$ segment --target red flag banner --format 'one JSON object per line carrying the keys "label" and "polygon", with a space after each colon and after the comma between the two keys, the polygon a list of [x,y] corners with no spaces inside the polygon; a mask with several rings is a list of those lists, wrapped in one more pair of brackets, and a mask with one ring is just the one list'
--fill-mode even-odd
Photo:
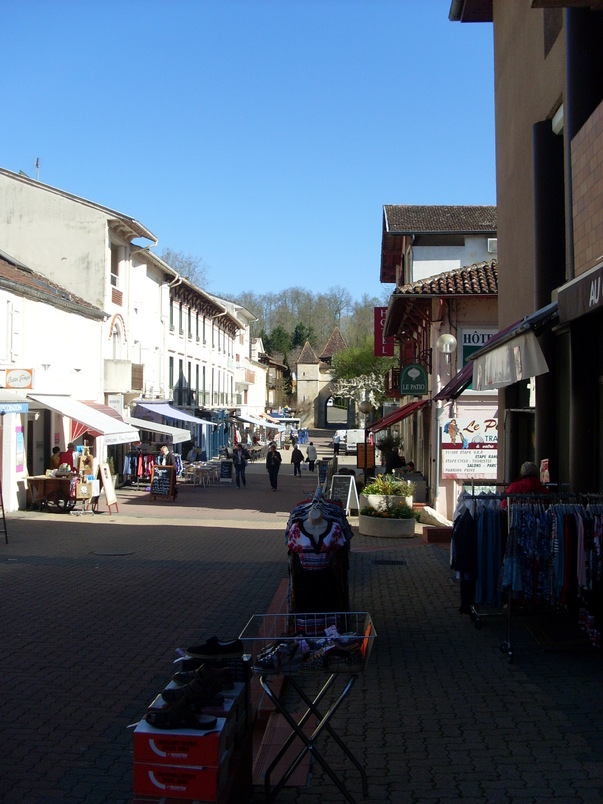
{"label": "red flag banner", "polygon": [[385,338],[384,331],[387,307],[374,307],[374,352],[375,356],[394,356],[394,336]]}

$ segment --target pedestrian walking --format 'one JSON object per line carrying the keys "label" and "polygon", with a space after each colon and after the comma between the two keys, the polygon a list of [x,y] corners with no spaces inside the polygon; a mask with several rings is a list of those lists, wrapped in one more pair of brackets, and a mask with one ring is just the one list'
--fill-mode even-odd
{"label": "pedestrian walking", "polygon": [[301,477],[301,464],[303,461],[303,454],[297,445],[295,446],[292,452],[291,458],[291,462],[294,468],[294,476],[298,476]]}
{"label": "pedestrian walking", "polygon": [[241,444],[238,444],[234,451],[233,458],[233,462],[235,470],[235,477],[236,487],[241,488],[241,482],[244,488],[246,485],[245,469],[247,465],[249,453]]}
{"label": "pedestrian walking", "polygon": [[277,486],[278,474],[282,460],[281,454],[277,450],[275,444],[272,444],[266,456],[266,465],[271,487],[273,491],[277,491]]}
{"label": "pedestrian walking", "polygon": [[314,442],[310,442],[307,449],[307,458],[309,471],[314,472],[315,470],[315,463],[317,459],[317,450],[313,443]]}

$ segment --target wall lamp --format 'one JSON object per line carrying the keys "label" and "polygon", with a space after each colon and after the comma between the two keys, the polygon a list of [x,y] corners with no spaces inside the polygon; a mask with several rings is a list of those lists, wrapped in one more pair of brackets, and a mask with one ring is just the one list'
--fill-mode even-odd
{"label": "wall lamp", "polygon": [[450,355],[456,351],[457,345],[457,340],[454,335],[448,333],[444,333],[437,338],[436,349],[444,355],[447,363],[450,363]]}

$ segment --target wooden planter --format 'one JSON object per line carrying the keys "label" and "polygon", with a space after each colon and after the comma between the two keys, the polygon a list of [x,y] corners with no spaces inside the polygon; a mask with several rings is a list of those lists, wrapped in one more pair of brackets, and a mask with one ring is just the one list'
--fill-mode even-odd
{"label": "wooden planter", "polygon": [[369,515],[359,515],[359,532],[361,535],[385,538],[414,538],[416,521],[414,517],[407,519],[398,519],[378,517],[373,517]]}

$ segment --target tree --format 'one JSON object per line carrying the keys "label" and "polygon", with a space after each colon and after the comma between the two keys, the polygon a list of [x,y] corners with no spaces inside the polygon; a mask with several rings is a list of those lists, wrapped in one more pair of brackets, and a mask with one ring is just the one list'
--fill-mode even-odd
{"label": "tree", "polygon": [[365,399],[370,400],[374,407],[379,407],[385,399],[385,383],[384,378],[387,371],[396,365],[396,358],[382,358],[374,355],[374,344],[372,334],[359,346],[351,347],[335,354],[332,360],[333,381],[332,385],[333,395],[345,399],[353,401],[357,407]]}
{"label": "tree", "polygon": [[208,284],[208,277],[209,267],[204,261],[202,257],[198,257],[168,248],[165,248],[160,256],[162,260],[193,284],[201,288]]}

